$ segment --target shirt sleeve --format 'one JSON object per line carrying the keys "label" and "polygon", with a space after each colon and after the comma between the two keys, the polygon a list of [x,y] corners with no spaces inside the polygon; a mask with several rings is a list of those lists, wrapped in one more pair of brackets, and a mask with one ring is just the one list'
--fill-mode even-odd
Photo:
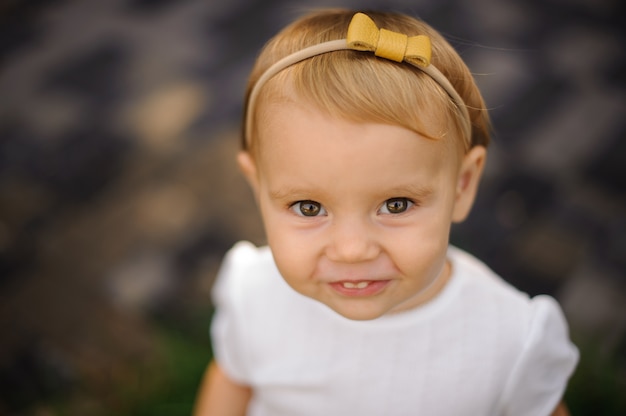
{"label": "shirt sleeve", "polygon": [[567,324],[559,305],[554,299],[548,296],[541,295],[531,299],[531,312],[525,342],[520,354],[507,381],[502,399],[502,414],[509,416],[531,416],[550,415],[562,398],[569,378],[578,362],[579,352],[569,338]]}
{"label": "shirt sleeve", "polygon": [[214,358],[222,369],[232,380],[247,385],[248,375],[246,369],[245,337],[246,333],[244,326],[245,322],[242,311],[241,286],[246,274],[246,265],[254,254],[255,247],[251,243],[239,242],[225,256],[212,289],[212,299],[215,310],[211,325],[211,337]]}

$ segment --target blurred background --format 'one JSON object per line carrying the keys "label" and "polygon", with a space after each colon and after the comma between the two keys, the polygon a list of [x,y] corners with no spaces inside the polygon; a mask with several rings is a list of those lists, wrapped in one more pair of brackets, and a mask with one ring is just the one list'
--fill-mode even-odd
{"label": "blurred background", "polygon": [[583,357],[566,395],[574,415],[626,415],[626,64],[623,9],[617,0],[373,0],[369,1],[199,0],[0,0],[0,415],[189,415],[202,372],[210,357],[210,288],[223,253],[239,238],[263,244],[263,234],[251,195],[234,167],[245,80],[258,50],[273,33],[307,9],[325,6],[392,9],[422,17],[443,33],[459,51],[475,75],[492,113],[496,133],[478,203],[467,222],[453,229],[452,242],[477,255],[508,280],[531,294],[550,293],[561,302]]}

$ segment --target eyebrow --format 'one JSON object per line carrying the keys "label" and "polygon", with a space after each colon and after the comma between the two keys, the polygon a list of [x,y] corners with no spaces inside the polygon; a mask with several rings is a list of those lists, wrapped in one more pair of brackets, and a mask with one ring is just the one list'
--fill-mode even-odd
{"label": "eyebrow", "polygon": [[431,186],[424,186],[410,183],[407,184],[389,188],[384,191],[384,195],[396,195],[400,197],[408,196],[419,199],[424,199],[433,194],[434,190]]}
{"label": "eyebrow", "polygon": [[[409,197],[417,199],[424,199],[433,194],[434,190],[432,187],[413,184],[410,183],[383,189],[379,192],[382,198],[405,197]],[[289,186],[269,191],[269,195],[272,200],[276,200],[309,198],[320,193],[314,189],[297,188]]]}
{"label": "eyebrow", "polygon": [[310,196],[313,191],[308,189],[291,187],[292,186],[288,186],[277,189],[269,190],[270,199],[274,200],[295,199],[303,198],[307,196]]}

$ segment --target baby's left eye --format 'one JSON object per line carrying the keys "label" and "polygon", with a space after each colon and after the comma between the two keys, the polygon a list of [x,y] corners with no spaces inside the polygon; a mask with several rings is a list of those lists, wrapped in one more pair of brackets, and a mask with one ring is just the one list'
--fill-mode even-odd
{"label": "baby's left eye", "polygon": [[406,198],[393,198],[384,202],[379,211],[380,213],[387,214],[399,214],[404,212],[408,210],[414,203]]}

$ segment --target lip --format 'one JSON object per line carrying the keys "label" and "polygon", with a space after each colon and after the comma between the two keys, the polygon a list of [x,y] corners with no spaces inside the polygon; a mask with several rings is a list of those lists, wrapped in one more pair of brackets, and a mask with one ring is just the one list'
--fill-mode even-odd
{"label": "lip", "polygon": [[[391,281],[389,280],[346,280],[342,281],[330,282],[329,285],[334,291],[344,296],[351,297],[364,297],[377,295],[387,287]],[[348,288],[343,285],[344,282],[348,282],[356,284],[360,282],[369,282],[368,286],[364,288]]]}

